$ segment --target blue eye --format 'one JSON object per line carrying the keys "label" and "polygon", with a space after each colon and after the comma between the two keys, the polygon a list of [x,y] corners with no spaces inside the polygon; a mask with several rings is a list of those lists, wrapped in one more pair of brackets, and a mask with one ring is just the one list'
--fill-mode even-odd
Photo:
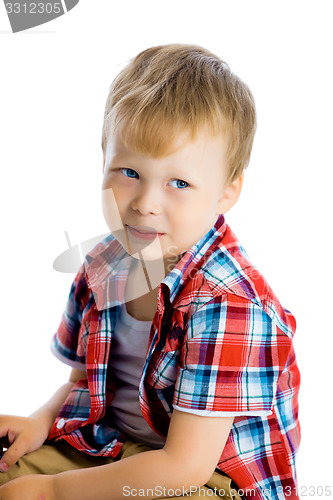
{"label": "blue eye", "polygon": [[176,186],[173,186],[181,189],[188,187],[190,185],[187,182],[179,179],[174,179],[176,180],[172,180],[170,184],[171,186],[171,183],[176,182]]}
{"label": "blue eye", "polygon": [[130,168],[121,168],[120,171],[126,176],[130,178],[137,178],[139,177],[136,171]]}

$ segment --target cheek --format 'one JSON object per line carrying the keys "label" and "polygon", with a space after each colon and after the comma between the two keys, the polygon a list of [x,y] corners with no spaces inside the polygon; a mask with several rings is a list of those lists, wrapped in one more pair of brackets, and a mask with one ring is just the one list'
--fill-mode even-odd
{"label": "cheek", "polygon": [[[129,189],[125,187],[118,183],[114,182],[113,183],[110,179],[106,179],[106,182],[103,181],[102,188],[103,192],[108,192],[113,194],[108,196],[113,199],[118,207],[118,209],[121,213],[129,205],[131,198],[131,194]],[[113,210],[115,206],[113,202],[112,206]]]}
{"label": "cheek", "polygon": [[108,226],[111,231],[118,231],[123,229],[123,225],[122,221],[124,212],[124,208],[122,204],[121,198],[118,197],[115,192],[112,188],[102,189],[102,207],[104,218]]}
{"label": "cheek", "polygon": [[111,172],[106,172],[103,177],[102,184],[102,188],[104,189],[111,188],[118,192],[118,191],[122,191],[125,189],[129,190],[131,184],[128,179],[128,178],[118,172],[110,171]]}
{"label": "cheek", "polygon": [[196,219],[201,216],[202,212],[206,211],[204,208],[205,206],[201,200],[195,200],[195,202],[192,200],[184,200],[183,202],[178,204],[173,207],[172,216],[177,225],[181,225],[185,223],[185,221],[193,224]]}
{"label": "cheek", "polygon": [[203,198],[195,200],[195,203],[184,203],[172,211],[171,218],[171,223],[174,235],[184,240],[195,239],[199,234],[199,237],[203,236],[208,229],[215,223],[217,208],[215,203],[213,203],[211,198]]}

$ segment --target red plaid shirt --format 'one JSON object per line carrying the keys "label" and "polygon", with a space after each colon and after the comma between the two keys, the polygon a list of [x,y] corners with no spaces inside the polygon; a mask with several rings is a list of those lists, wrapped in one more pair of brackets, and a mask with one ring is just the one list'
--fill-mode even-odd
{"label": "red plaid shirt", "polygon": [[[219,415],[235,416],[233,425],[217,467],[234,480],[238,487],[244,490],[244,496],[253,499],[298,499],[295,463],[295,456],[300,440],[297,401],[300,379],[293,346],[295,320],[291,313],[282,307],[264,278],[254,266],[221,215],[211,230],[187,252],[159,286],[157,310],[152,325],[147,353],[140,384],[140,402],[143,415],[150,426],[160,435],[166,437],[173,408],[179,408],[185,411],[210,410]],[[73,283],[60,326],[53,339],[52,350],[59,358],[72,366],[86,370],[88,378],[79,381],[73,388],[51,430],[50,439],[64,439],[80,451],[99,456],[117,456],[126,438],[113,426],[109,406],[118,385],[108,372],[110,345],[124,293],[130,257],[111,234],[88,254]]]}

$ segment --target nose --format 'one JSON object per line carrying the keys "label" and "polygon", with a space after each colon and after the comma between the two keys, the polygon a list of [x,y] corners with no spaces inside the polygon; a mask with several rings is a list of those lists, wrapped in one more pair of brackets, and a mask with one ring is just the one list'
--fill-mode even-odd
{"label": "nose", "polygon": [[151,215],[149,214],[157,215],[161,214],[162,209],[161,202],[161,194],[156,186],[152,185],[142,185],[133,200],[131,205],[133,210],[140,212],[140,214],[145,215]]}

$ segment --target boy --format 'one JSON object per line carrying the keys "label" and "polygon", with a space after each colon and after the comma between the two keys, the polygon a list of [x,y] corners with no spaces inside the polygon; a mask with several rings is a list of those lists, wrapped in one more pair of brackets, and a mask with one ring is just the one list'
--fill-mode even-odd
{"label": "boy", "polygon": [[0,461],[0,499],[118,499],[124,496],[175,497],[187,494],[228,499],[273,499],[298,498],[294,457],[300,440],[297,399],[300,379],[292,342],[295,329],[294,317],[281,306],[268,284],[252,264],[222,216],[239,200],[244,170],[249,161],[256,125],[255,105],[249,88],[217,57],[201,47],[177,44],[148,48],[131,61],[112,84],[106,106],[103,130],[103,212],[112,233],[88,254],[73,283],[64,316],[51,346],[55,355],[73,367],[70,381],[59,389],[52,399],[28,418],[1,416],[0,436],[8,438],[10,445]]}

